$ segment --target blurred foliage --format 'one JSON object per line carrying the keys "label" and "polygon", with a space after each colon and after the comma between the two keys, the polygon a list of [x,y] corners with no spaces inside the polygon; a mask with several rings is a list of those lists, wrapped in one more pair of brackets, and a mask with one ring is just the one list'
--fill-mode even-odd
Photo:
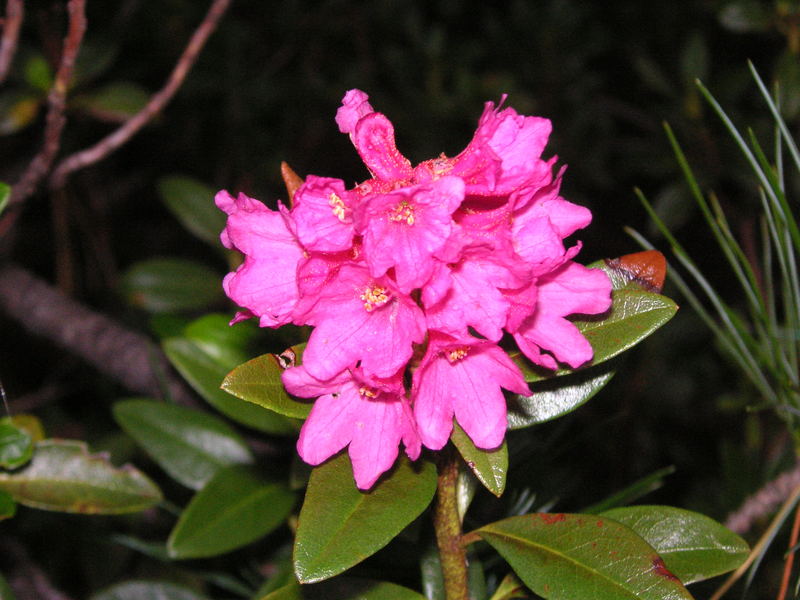
{"label": "blurred foliage", "polygon": [[[582,262],[632,252],[635,244],[620,233],[625,224],[657,236],[631,189],[646,189],[657,214],[677,233],[722,294],[735,287],[717,269],[709,235],[697,233],[701,221],[660,125],[669,121],[704,188],[714,188],[745,251],[757,254],[758,204],[742,162],[693,82],[699,76],[736,122],[749,124],[758,136],[773,125],[750,81],[745,61],[751,59],[765,79],[781,78],[781,108],[793,131],[800,111],[800,8],[791,1],[717,0],[647,3],[619,0],[598,3],[510,0],[497,7],[472,0],[282,1],[266,3],[236,0],[172,104],[126,146],[100,164],[74,175],[63,195],[32,197],[13,230],[0,233],[1,258],[18,261],[88,304],[162,340],[174,359],[187,344],[200,349],[213,326],[190,330],[189,321],[210,311],[234,312],[212,288],[235,261],[213,242],[219,216],[206,212],[188,224],[198,190],[240,190],[273,203],[284,195],[278,165],[285,159],[298,173],[340,177],[351,183],[367,177],[347,137],[339,133],[332,118],[345,90],[359,86],[396,125],[399,147],[413,160],[459,151],[469,139],[483,102],[509,94],[509,106],[553,119],[554,131],[548,150],[569,165],[563,195],[594,210],[595,222],[583,234]],[[576,510],[643,480],[655,490],[646,500],[695,509],[719,519],[793,460],[792,443],[772,414],[741,410],[756,401],[742,376],[720,360],[699,317],[687,309],[625,361],[626,377],[616,377],[596,399],[564,419],[509,434],[510,471],[502,501],[478,489],[465,526],[536,509]],[[163,544],[175,522],[168,509],[102,519],[40,512],[14,505],[0,493],[1,536],[22,540],[56,585],[76,597],[121,597],[121,579],[138,577],[125,588],[166,586],[147,581],[169,579],[171,598],[240,597],[271,592],[289,572],[289,532],[281,528],[253,546],[199,562],[170,562]],[[79,150],[101,138],[160,88],[206,8],[206,2],[121,0],[88,3],[89,29],[70,94],[62,153]],[[112,401],[128,394],[73,357],[30,335],[0,314],[0,374],[14,414],[35,413],[50,437],[88,440],[91,450],[108,450],[115,465],[131,460],[155,478],[169,461],[140,450],[112,419]],[[57,62],[65,14],[61,0],[30,3],[12,73],[0,92],[0,180],[12,184],[41,145],[44,99]],[[369,578],[391,567],[396,582],[414,586],[423,535],[400,537],[359,567],[357,575]],[[210,343],[229,352],[196,354],[223,373],[245,358],[282,349],[300,340],[289,334],[260,331],[231,345]],[[292,461],[294,437],[266,435],[257,447],[275,480],[304,474]],[[178,285],[170,296],[154,297],[148,283],[159,277],[174,281],[201,281],[194,296]],[[762,572],[763,590],[750,590],[749,598],[774,597],[780,556]],[[181,506],[190,502],[190,490],[159,476],[163,495]],[[294,425],[289,419],[264,424],[261,429],[285,435]],[[198,392],[213,404],[212,382],[194,380]],[[489,589],[497,587],[504,574],[488,561]],[[4,422],[4,430],[24,438],[25,427]],[[647,478],[670,465],[675,474]],[[257,493],[274,484],[251,482]],[[0,183],[0,211],[6,188]]]}

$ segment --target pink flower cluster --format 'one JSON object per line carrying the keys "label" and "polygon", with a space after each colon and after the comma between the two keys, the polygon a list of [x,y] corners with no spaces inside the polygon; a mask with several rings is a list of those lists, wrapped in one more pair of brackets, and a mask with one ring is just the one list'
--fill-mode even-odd
{"label": "pink flower cluster", "polygon": [[414,166],[396,149],[393,126],[385,115],[374,111],[365,92],[350,90],[335,117],[341,131],[348,134],[373,177],[349,190],[340,179],[309,176],[294,195],[292,208],[273,211],[250,197],[219,192],[215,203],[229,215],[221,242],[245,255],[243,264],[224,279],[225,292],[244,309],[233,321],[256,316],[262,326],[276,327],[289,323],[314,326],[301,365],[284,371],[283,384],[292,395],[317,399],[301,431],[297,451],[306,462],[316,466],[348,445],[357,486],[367,490],[395,461],[401,440],[410,459],[417,459],[423,446],[441,450],[451,435],[454,417],[478,448],[491,449],[501,445],[507,426],[504,390],[527,395],[531,393],[520,370],[498,343],[507,333],[532,362],[554,370],[559,362],[576,368],[592,358],[592,348],[566,315],[603,313],[610,307],[610,281],[602,271],[589,269],[573,262],[581,243],[566,247],[563,240],[591,222],[591,212],[558,196],[563,170],[553,177],[553,160],[540,158],[552,127],[547,119],[519,115],[516,111],[487,103],[471,143],[453,159],[442,155]]}

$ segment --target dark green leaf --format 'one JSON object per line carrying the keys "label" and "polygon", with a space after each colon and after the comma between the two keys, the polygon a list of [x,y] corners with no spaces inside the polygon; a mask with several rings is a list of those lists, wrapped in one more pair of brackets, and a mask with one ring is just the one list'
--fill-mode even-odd
{"label": "dark green leaf", "polygon": [[468,466],[485,487],[496,496],[500,497],[505,489],[506,477],[508,466],[508,452],[505,440],[499,448],[492,450],[485,450],[477,448],[461,427],[455,422],[451,439],[457,448]]}
{"label": "dark green leaf", "polygon": [[7,135],[15,133],[23,129],[33,123],[37,116],[40,108],[43,102],[39,96],[22,93],[11,92],[0,95],[0,135]]}
{"label": "dark green leaf", "polygon": [[207,597],[185,587],[170,583],[163,582],[134,580],[115,585],[92,596],[89,600],[207,600]]}
{"label": "dark green leaf", "polygon": [[613,520],[590,515],[541,513],[508,518],[479,529],[475,532],[499,552],[528,587],[543,598],[555,600],[574,600],[578,599],[605,600],[638,599],[642,600],[691,599],[690,595],[677,578],[669,572],[656,552],[633,531]]}
{"label": "dark green leaf", "polygon": [[162,499],[160,489],[141,472],[129,465],[119,468],[113,467],[105,455],[90,455],[84,442],[62,440],[46,440],[36,444],[32,461],[20,470],[12,473],[0,473],[0,491],[6,491],[19,503],[31,507],[54,511],[91,514],[116,514],[140,511],[157,503]]}
{"label": "dark green leaf", "polygon": [[234,365],[219,360],[205,351],[195,341],[185,338],[176,337],[165,340],[162,345],[165,352],[172,364],[202,397],[223,414],[240,423],[259,430],[275,434],[291,434],[297,432],[294,423],[285,417],[263,408],[240,400],[220,389],[220,385]]}
{"label": "dark green leaf", "polygon": [[225,314],[213,313],[201,317],[189,323],[181,335],[191,340],[196,344],[207,354],[222,364],[237,365],[247,360],[252,355],[249,351],[249,344],[258,334],[258,328],[254,321],[247,321],[230,326],[230,315]]}
{"label": "dark green leaf", "polygon": [[294,503],[294,495],[287,489],[277,484],[268,484],[261,481],[246,467],[236,466],[222,469],[196,494],[184,511],[169,537],[167,546],[171,557],[178,558],[193,558],[219,555],[255,541],[280,525],[291,510]]}
{"label": "dark green leaf", "polygon": [[413,465],[402,455],[396,465],[368,493],[355,488],[350,460],[345,452],[339,455],[313,470],[300,516],[294,550],[295,573],[301,582],[310,583],[333,577],[366,558],[387,544],[429,505],[436,489],[436,472],[432,463],[422,460]]}
{"label": "dark green leaf", "polygon": [[583,320],[573,320],[574,323],[594,348],[594,358],[590,364],[595,365],[610,359],[640,342],[672,318],[678,309],[677,305],[667,297],[649,292],[623,289],[612,292],[613,303],[611,311],[602,317],[587,317]]}
{"label": "dark green leaf", "polygon": [[137,84],[132,82],[118,81],[105,86],[88,96],[84,96],[79,99],[79,104],[83,106],[91,113],[100,119],[115,121],[124,121],[138,112],[145,106],[149,99],[149,93]]}
{"label": "dark green leaf", "polygon": [[45,57],[37,53],[31,56],[25,61],[23,69],[23,76],[26,82],[32,87],[42,92],[48,93],[53,84],[53,74],[49,64]]}
{"label": "dark green leaf", "polygon": [[308,417],[312,406],[312,402],[305,402],[294,399],[285,392],[281,379],[283,369],[279,361],[279,357],[274,354],[266,354],[249,361],[237,367],[227,375],[222,384],[222,389],[242,400],[253,403],[283,415],[290,417],[303,419]]}
{"label": "dark green leaf", "polygon": [[158,182],[158,191],[163,201],[168,208],[191,233],[216,247],[221,247],[219,236],[226,223],[226,216],[214,203],[215,190],[192,178],[178,175],[162,177]]}
{"label": "dark green leaf", "polygon": [[6,208],[9,198],[10,198],[11,188],[7,183],[0,182],[0,216]]}
{"label": "dark green leaf", "polygon": [[187,487],[199,489],[223,466],[251,463],[253,458],[246,444],[232,428],[216,417],[194,410],[157,401],[132,399],[116,403],[113,409],[115,420],[170,476]]}
{"label": "dark green leaf", "polygon": [[1,573],[0,575],[0,600],[15,600],[16,597],[5,579]]}
{"label": "dark green leaf", "polygon": [[532,395],[527,397],[519,395],[512,396],[508,404],[508,424],[510,429],[518,429],[555,419],[574,410],[589,400],[607,384],[616,372],[610,363],[581,370],[559,377],[530,383]]}
{"label": "dark green leaf", "polygon": [[667,568],[685,584],[689,584],[722,574],[737,568],[745,561],[750,550],[744,540],[712,519],[692,511],[666,506],[634,506],[609,510],[601,514],[626,525],[648,542],[662,557]]}
{"label": "dark green leaf", "polygon": [[169,562],[170,558],[164,542],[148,542],[132,536],[122,535],[117,534],[110,537],[112,541],[134,551],[163,562]]}
{"label": "dark green leaf", "polygon": [[201,309],[222,298],[221,278],[218,273],[203,264],[190,260],[175,258],[156,258],[136,263],[124,275],[122,284],[124,293],[131,304],[151,312],[164,312]]}
{"label": "dark green leaf", "polygon": [[508,574],[502,581],[491,598],[490,600],[510,600],[530,597],[525,587],[519,579],[514,574]]}
{"label": "dark green leaf", "polygon": [[425,600],[424,596],[410,589],[391,583],[357,578],[342,577],[313,585],[301,585],[294,581],[285,586],[262,597],[258,600]]}
{"label": "dark green leaf", "polygon": [[664,478],[669,475],[675,472],[675,467],[669,466],[657,470],[641,478],[630,485],[612,494],[606,498],[582,510],[581,512],[595,514],[634,502],[639,498],[662,487],[664,483]]}
{"label": "dark green leaf", "polygon": [[23,429],[15,425],[8,416],[0,420],[0,467],[8,469],[15,469],[27,463],[32,457],[34,444],[30,435]]}
{"label": "dark green leaf", "polygon": [[[0,521],[8,518],[12,518],[16,513],[16,504],[11,495],[4,491],[0,491]],[[1,594],[0,599],[2,599]]]}

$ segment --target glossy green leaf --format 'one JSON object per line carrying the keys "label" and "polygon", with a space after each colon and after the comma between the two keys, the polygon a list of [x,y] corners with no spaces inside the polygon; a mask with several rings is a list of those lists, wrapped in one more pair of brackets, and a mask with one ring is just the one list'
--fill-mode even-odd
{"label": "glossy green leaf", "polygon": [[341,577],[313,585],[301,585],[294,581],[279,589],[259,598],[259,600],[425,600],[425,597],[417,592],[393,583],[347,577]]}
{"label": "glossy green leaf", "polygon": [[610,359],[640,342],[672,318],[679,308],[672,300],[664,296],[649,292],[623,289],[612,292],[612,310],[601,319],[588,317],[584,320],[573,320],[574,323],[594,348],[594,358],[590,364],[598,364]]}
{"label": "glossy green leaf", "polygon": [[78,99],[79,104],[87,109],[91,114],[102,119],[114,121],[124,121],[140,111],[149,101],[150,94],[138,84],[126,81],[116,81],[109,84],[91,93]]}
{"label": "glossy green leaf", "polygon": [[116,403],[113,408],[114,417],[118,424],[175,480],[192,489],[200,489],[220,468],[231,465],[252,463],[253,458],[246,444],[234,430],[220,419],[199,411],[157,401],[132,399]]}
{"label": "glossy green leaf", "polygon": [[294,563],[296,576],[303,583],[317,582],[337,575],[371,555],[389,542],[430,504],[436,488],[436,468],[429,462],[421,460],[412,465],[404,456],[400,457],[394,467],[368,492],[359,491],[354,484],[350,460],[345,452],[313,470],[300,515],[294,550]]}
{"label": "glossy green leaf", "polygon": [[11,192],[11,188],[7,183],[0,182],[0,216],[6,208],[10,197]]}
{"label": "glossy green leaf", "polygon": [[309,401],[301,401],[293,398],[285,392],[281,379],[281,375],[284,370],[277,355],[273,354],[265,354],[238,366],[226,376],[222,384],[222,389],[236,397],[289,417],[304,419],[308,417],[313,403]]}
{"label": "glossy green leaf", "polygon": [[8,518],[12,518],[16,513],[16,504],[11,495],[3,491],[0,491],[0,521]]}
{"label": "glossy green leaf", "polygon": [[207,597],[188,588],[171,583],[154,581],[133,580],[115,585],[92,596],[89,600],[207,600]]}
{"label": "glossy green leaf", "polygon": [[27,433],[34,443],[45,439],[45,433],[44,428],[39,418],[34,415],[28,414],[16,414],[13,416],[0,419],[0,422],[9,422],[19,429]]}
{"label": "glossy green leaf", "polygon": [[1,573],[0,576],[0,600],[15,600],[16,597],[13,592],[6,580]]}
{"label": "glossy green leaf", "polygon": [[224,212],[217,208],[214,202],[215,190],[192,178],[179,175],[173,175],[161,178],[158,182],[158,191],[162,200],[170,211],[177,217],[184,227],[196,236],[216,247],[221,247],[219,236],[226,223],[226,216]]}
{"label": "glossy green leaf", "polygon": [[289,514],[294,503],[294,495],[283,486],[272,483],[265,483],[258,478],[247,467],[235,466],[221,469],[194,497],[184,511],[168,539],[167,548],[172,558],[193,558],[219,555],[253,542],[279,526]]}
{"label": "glossy green leaf", "polygon": [[162,497],[159,488],[141,472],[129,465],[118,468],[113,466],[105,455],[90,455],[84,442],[51,439],[37,443],[32,460],[23,468],[12,473],[0,472],[0,490],[8,493],[19,503],[31,507],[54,511],[89,514],[116,514],[140,511],[161,501]]}
{"label": "glossy green leaf", "polygon": [[508,425],[510,429],[519,429],[558,418],[578,408],[599,392],[610,380],[616,372],[610,364],[584,369],[563,376],[530,383],[532,396],[513,395],[508,401]]}
{"label": "glossy green leaf", "polygon": [[738,568],[748,557],[749,547],[743,539],[712,519],[701,514],[686,510],[667,506],[633,506],[613,509],[601,514],[606,517],[611,518],[629,527],[651,545],[663,559],[666,567],[686,585],[722,574]]}
{"label": "glossy green leaf", "polygon": [[508,600],[530,598],[524,585],[514,574],[508,574],[501,582],[490,600]]}
{"label": "glossy green leaf", "polygon": [[230,325],[230,314],[212,313],[196,319],[187,324],[180,336],[190,339],[196,344],[207,354],[223,364],[237,365],[247,360],[252,355],[249,350],[249,345],[258,334],[259,330],[254,320],[238,323],[234,326]]}
{"label": "glossy green leaf", "polygon": [[455,422],[451,438],[467,465],[486,488],[497,497],[501,496],[505,488],[508,465],[508,450],[505,440],[499,448],[492,450],[485,450],[477,448],[469,437],[459,425]]}
{"label": "glossy green leaf", "polygon": [[200,395],[220,412],[237,422],[262,431],[275,434],[294,434],[297,429],[293,422],[283,416],[253,404],[244,402],[220,389],[220,385],[234,365],[217,359],[192,340],[181,337],[166,339],[162,344],[164,350],[171,363]]}
{"label": "glossy green leaf", "polygon": [[524,583],[535,593],[549,600],[574,600],[579,599],[606,600],[668,600],[691,599],[691,595],[674,575],[669,572],[651,546],[629,528],[611,519],[589,515],[540,513],[509,518],[480,528],[475,532],[500,553]]}
{"label": "glossy green leaf", "polygon": [[0,419],[0,467],[7,469],[15,469],[25,464],[32,458],[34,443],[30,435],[23,429],[15,425],[9,417]]}
{"label": "glossy green leaf", "polygon": [[200,263],[186,259],[172,258],[156,258],[134,264],[124,275],[122,285],[125,296],[132,305],[153,312],[164,312],[201,309],[222,298],[221,276],[212,269]]}

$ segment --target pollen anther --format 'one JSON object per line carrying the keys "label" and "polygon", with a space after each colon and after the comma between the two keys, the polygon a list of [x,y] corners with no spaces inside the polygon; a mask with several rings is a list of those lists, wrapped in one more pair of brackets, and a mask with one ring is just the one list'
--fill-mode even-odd
{"label": "pollen anther", "polygon": [[462,347],[455,348],[446,352],[446,357],[450,363],[454,363],[466,357],[469,351],[469,347],[464,346]]}
{"label": "pollen anther", "polygon": [[360,298],[364,303],[364,307],[367,312],[371,312],[375,309],[387,303],[391,297],[387,289],[376,285],[371,285],[364,290],[360,297]]}
{"label": "pollen anther", "polygon": [[377,391],[371,388],[365,386],[361,386],[359,390],[359,394],[363,397],[370,398],[374,398],[378,395]]}
{"label": "pollen anther", "polygon": [[404,222],[408,225],[411,226],[415,223],[414,208],[408,201],[403,200],[394,207],[390,213],[389,220],[395,222]]}
{"label": "pollen anther", "polygon": [[332,213],[337,217],[340,222],[344,222],[346,219],[346,207],[344,203],[340,197],[335,193],[331,193],[329,199],[329,205],[332,209]]}

